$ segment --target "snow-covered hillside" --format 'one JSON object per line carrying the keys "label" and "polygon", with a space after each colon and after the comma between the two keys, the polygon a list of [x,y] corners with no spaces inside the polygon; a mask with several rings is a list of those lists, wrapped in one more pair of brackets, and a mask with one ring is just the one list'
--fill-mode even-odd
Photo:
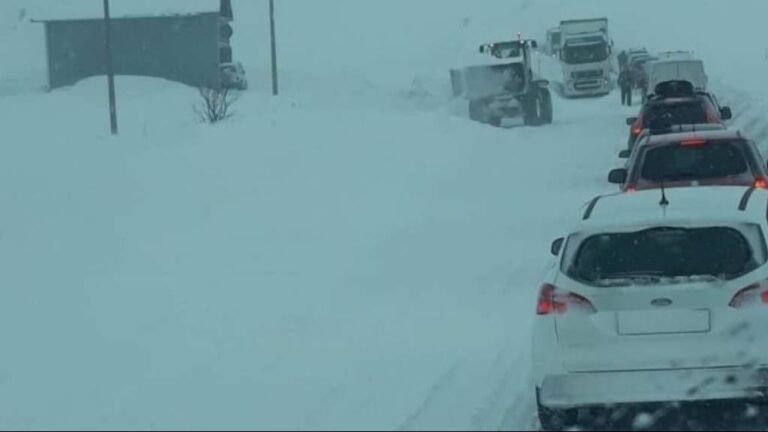
{"label": "snow-covered hillside", "polygon": [[121,136],[109,137],[104,79],[93,78],[66,89],[46,93],[42,29],[21,12],[34,3],[58,8],[79,0],[4,0],[0,5],[0,53],[6,60],[0,67],[0,118],[4,119],[0,159],[0,429],[357,429],[524,429],[536,427],[533,401],[527,381],[530,324],[539,278],[548,262],[549,241],[566,230],[580,205],[595,194],[615,190],[604,180],[626,138],[625,118],[636,110],[621,108],[616,94],[601,99],[555,100],[555,124],[541,128],[496,129],[469,122],[449,97],[447,69],[465,64],[479,43],[523,32],[539,37],[561,18],[608,15],[616,44],[654,49],[693,49],[700,53],[748,130],[761,132],[765,90],[752,91],[766,73],[765,49],[753,30],[768,7],[760,1],[740,1],[738,8],[721,1],[696,0],[632,2],[623,0],[487,0],[481,3],[437,0],[277,0],[282,92],[279,98],[269,96],[266,2],[235,0],[235,53],[245,62],[253,88],[237,103],[235,118],[214,127],[198,124],[192,110],[197,91],[177,84],[147,78],[121,77],[117,81]]}

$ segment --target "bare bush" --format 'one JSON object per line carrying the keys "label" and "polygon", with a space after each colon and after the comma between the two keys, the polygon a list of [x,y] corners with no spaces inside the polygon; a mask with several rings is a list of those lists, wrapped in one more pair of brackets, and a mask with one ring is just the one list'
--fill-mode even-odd
{"label": "bare bush", "polygon": [[238,98],[238,94],[230,92],[229,88],[213,88],[201,87],[198,89],[202,100],[198,104],[193,107],[200,120],[207,123],[214,124],[227,119],[233,116],[232,107]]}

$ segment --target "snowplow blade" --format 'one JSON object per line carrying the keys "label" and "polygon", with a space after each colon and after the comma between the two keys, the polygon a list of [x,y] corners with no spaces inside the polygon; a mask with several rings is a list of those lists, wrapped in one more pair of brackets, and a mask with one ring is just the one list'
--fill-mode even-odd
{"label": "snowplow blade", "polygon": [[462,69],[454,69],[450,71],[452,87],[454,96],[473,100],[503,94],[518,94],[523,93],[525,84],[522,64],[513,63],[484,66],[473,66]]}

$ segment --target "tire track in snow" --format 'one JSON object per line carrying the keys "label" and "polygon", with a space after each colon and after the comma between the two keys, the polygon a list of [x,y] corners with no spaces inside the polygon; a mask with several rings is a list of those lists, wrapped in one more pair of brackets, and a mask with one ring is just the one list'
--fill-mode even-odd
{"label": "tire track in snow", "polygon": [[514,371],[515,367],[510,368],[510,380],[509,385],[506,389],[506,394],[515,395],[510,402],[506,404],[500,420],[496,425],[494,430],[527,430],[534,431],[538,430],[538,425],[535,413],[535,406],[529,386],[525,385],[530,382],[529,369],[529,364],[525,361],[521,367],[517,368],[519,373],[524,373],[526,378],[522,381],[524,385],[522,389],[518,388],[514,388]]}
{"label": "tire track in snow", "polygon": [[[523,355],[518,355],[516,359],[505,367],[502,377],[499,383],[488,397],[484,406],[474,415],[472,423],[474,429],[487,431],[496,430],[529,430],[529,422],[525,419],[531,411],[532,404],[528,400],[530,396],[526,388],[525,383],[529,382],[528,375],[528,365]],[[496,363],[501,367],[509,360],[505,353],[500,353],[497,357]],[[521,374],[527,378],[520,380]],[[524,388],[519,388],[522,381]]]}
{"label": "tire track in snow", "polygon": [[397,429],[399,431],[403,431],[412,430],[414,425],[428,412],[437,399],[453,381],[459,368],[459,363],[457,360],[446,372],[442,374],[438,381],[432,386],[422,404],[412,413],[405,420]]}
{"label": "tire track in snow", "polygon": [[497,430],[501,431],[512,430],[535,431],[539,430],[535,404],[531,395],[522,391],[517,397],[515,402],[505,413],[502,421]]}

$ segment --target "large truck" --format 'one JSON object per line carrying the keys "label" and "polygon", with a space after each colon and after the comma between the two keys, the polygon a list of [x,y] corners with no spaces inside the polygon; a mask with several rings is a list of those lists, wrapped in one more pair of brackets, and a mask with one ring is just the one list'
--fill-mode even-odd
{"label": "large truck", "polygon": [[450,74],[454,96],[465,98],[468,102],[468,112],[471,120],[499,127],[505,118],[522,118],[525,125],[537,126],[552,123],[553,114],[551,97],[548,87],[550,83],[533,71],[532,50],[537,47],[536,41],[519,38],[517,40],[484,44],[478,49],[482,55],[482,64],[451,70]]}
{"label": "large truck", "polygon": [[596,96],[610,93],[612,85],[611,80],[611,74],[613,70],[612,55],[612,42],[608,30],[608,18],[596,18],[594,19],[566,20],[560,22],[560,28],[562,36],[560,55],[560,61],[563,73],[563,94],[567,97],[590,96]]}

